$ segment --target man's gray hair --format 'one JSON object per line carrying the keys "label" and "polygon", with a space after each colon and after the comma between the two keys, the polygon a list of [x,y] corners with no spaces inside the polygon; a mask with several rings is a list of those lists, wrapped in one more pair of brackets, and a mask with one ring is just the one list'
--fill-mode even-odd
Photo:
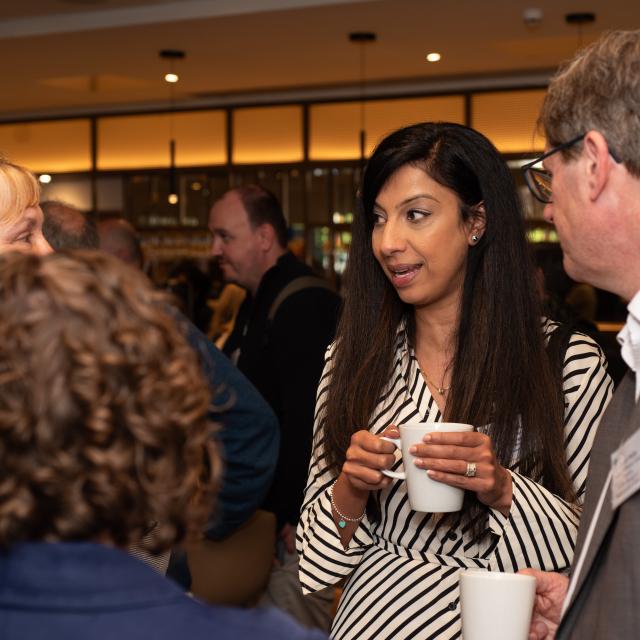
{"label": "man's gray hair", "polygon": [[[539,123],[547,138],[548,146],[557,146],[591,130],[595,130],[601,133],[632,175],[640,177],[640,30],[609,32],[581,51],[576,56],[561,67],[550,83],[540,116]],[[564,157],[574,157],[580,147],[563,150]]]}

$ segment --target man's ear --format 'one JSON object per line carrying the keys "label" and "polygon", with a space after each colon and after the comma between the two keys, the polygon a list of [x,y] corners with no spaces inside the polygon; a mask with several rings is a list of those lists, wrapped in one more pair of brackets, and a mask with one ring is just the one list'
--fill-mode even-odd
{"label": "man's ear", "polygon": [[275,228],[271,224],[264,223],[257,227],[256,231],[259,241],[261,247],[265,252],[269,251],[272,247],[276,240]]}
{"label": "man's ear", "polygon": [[486,226],[486,214],[484,202],[481,202],[472,208],[472,217],[467,221],[468,235],[468,240],[470,245],[474,245],[478,243],[484,234]]}
{"label": "man's ear", "polygon": [[599,197],[609,180],[611,171],[614,165],[614,159],[610,156],[608,145],[606,140],[600,132],[591,130],[585,136],[583,142],[583,155],[585,163],[584,168],[586,172],[589,198],[593,201]]}

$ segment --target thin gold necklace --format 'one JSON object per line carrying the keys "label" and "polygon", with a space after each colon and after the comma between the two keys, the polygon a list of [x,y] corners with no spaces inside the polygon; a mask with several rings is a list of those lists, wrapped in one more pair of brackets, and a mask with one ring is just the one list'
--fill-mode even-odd
{"label": "thin gold necklace", "polygon": [[418,362],[418,368],[428,385],[435,389],[441,397],[444,397],[451,387],[444,387],[444,380],[449,369],[449,365],[445,368],[440,386],[432,382],[427,376],[425,372]]}

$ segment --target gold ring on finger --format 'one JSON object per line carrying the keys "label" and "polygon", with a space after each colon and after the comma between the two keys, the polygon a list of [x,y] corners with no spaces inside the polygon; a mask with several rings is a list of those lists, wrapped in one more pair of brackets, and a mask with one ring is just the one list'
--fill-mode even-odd
{"label": "gold ring on finger", "polygon": [[477,467],[475,462],[467,462],[466,473],[465,471],[465,476],[471,478],[475,477],[477,472]]}

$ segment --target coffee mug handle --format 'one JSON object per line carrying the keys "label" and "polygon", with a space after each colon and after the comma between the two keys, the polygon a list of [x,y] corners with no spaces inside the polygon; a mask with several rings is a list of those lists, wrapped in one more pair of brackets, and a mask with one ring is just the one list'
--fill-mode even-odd
{"label": "coffee mug handle", "polygon": [[[406,475],[404,471],[395,471],[384,469],[380,471],[385,475],[389,477],[404,480],[406,480]],[[400,449],[401,443],[400,438],[392,438],[384,436],[381,436],[381,439],[390,442]]]}

